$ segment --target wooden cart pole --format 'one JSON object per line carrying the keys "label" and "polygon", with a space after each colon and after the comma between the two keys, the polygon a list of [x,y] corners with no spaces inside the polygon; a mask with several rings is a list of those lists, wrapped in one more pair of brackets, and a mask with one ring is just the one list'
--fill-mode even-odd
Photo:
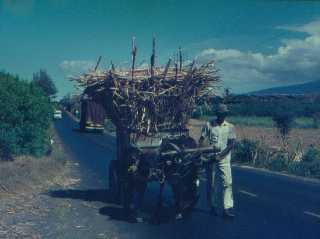
{"label": "wooden cart pole", "polygon": [[155,44],[156,44],[155,42],[156,38],[155,40],[155,35],[153,35],[152,44],[152,53],[150,61],[151,69],[151,79],[155,78],[154,77],[155,71],[154,73],[155,61],[156,57],[155,53],[156,55],[155,50]]}
{"label": "wooden cart pole", "polygon": [[131,51],[132,56],[132,60],[131,73],[131,79],[133,82],[134,76],[135,65],[136,59],[137,49],[135,41],[135,37],[133,37],[132,40],[132,53]]}
{"label": "wooden cart pole", "polygon": [[130,135],[127,129],[122,129],[124,128],[117,127],[116,129],[117,145],[117,159],[119,163],[119,177],[120,199],[126,212],[129,208],[129,203],[126,191],[127,191],[128,170],[129,162],[130,139]]}
{"label": "wooden cart pole", "polygon": [[182,50],[180,46],[179,49],[179,72],[183,71],[182,70],[182,60],[183,62],[182,55]]}

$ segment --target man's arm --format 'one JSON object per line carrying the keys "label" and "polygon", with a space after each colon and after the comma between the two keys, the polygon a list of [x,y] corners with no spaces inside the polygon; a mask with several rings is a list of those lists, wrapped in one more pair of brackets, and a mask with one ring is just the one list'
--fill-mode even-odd
{"label": "man's arm", "polygon": [[217,154],[217,158],[218,160],[222,160],[223,158],[227,156],[234,147],[236,142],[236,135],[235,130],[233,125],[231,125],[229,131],[228,139],[227,143],[227,147],[219,153]]}
{"label": "man's arm", "polygon": [[206,125],[202,127],[201,131],[201,135],[199,139],[198,144],[201,146],[202,145],[204,141],[206,136],[207,136],[207,123]]}
{"label": "man's arm", "polygon": [[227,146],[224,150],[217,154],[217,159],[220,160],[222,159],[229,154],[232,149],[234,148],[235,144],[235,139],[228,139]]}

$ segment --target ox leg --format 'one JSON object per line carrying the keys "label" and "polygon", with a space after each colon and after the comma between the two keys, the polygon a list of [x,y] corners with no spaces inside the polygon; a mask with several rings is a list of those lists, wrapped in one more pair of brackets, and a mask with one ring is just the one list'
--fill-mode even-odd
{"label": "ox leg", "polygon": [[163,198],[164,184],[165,186],[164,182],[160,182],[159,194],[158,195],[158,200],[157,204],[156,209],[151,219],[152,223],[156,224],[160,224],[161,213],[163,205]]}

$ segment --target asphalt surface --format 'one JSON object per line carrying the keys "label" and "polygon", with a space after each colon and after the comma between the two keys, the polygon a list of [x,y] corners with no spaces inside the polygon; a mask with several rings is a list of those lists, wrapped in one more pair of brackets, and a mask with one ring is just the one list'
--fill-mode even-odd
{"label": "asphalt surface", "polygon": [[[81,171],[81,187],[72,191],[55,193],[54,196],[64,199],[79,201],[89,201],[93,207],[74,217],[80,217],[88,223],[92,222],[90,229],[84,238],[98,238],[100,229],[111,230],[114,238],[142,238],[164,238],[168,239],[175,238],[183,239],[192,238],[261,238],[283,238],[293,239],[297,238],[320,239],[320,183],[293,177],[284,176],[258,170],[237,167],[233,167],[234,194],[236,218],[232,221],[210,215],[207,211],[204,198],[204,190],[198,204],[190,217],[178,221],[172,220],[166,221],[157,226],[147,223],[131,224],[116,216],[120,209],[113,205],[108,203],[107,186],[107,167],[110,160],[115,158],[115,138],[107,135],[84,134],[77,131],[77,123],[64,113],[63,119],[56,122],[56,129]],[[155,184],[148,189],[146,205],[155,203]]]}

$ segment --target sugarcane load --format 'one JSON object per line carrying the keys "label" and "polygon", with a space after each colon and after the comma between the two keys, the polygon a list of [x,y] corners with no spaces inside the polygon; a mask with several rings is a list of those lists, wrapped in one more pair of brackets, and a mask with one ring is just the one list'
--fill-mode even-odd
{"label": "sugarcane load", "polygon": [[[160,203],[162,196],[162,191],[166,180],[173,187],[178,212],[185,208],[186,203],[182,195],[186,195],[183,190],[190,190],[194,186],[197,179],[197,167],[195,158],[199,158],[199,153],[212,150],[207,148],[198,149],[197,143],[189,135],[187,124],[199,102],[205,102],[215,95],[215,90],[219,82],[217,71],[213,60],[200,65],[195,60],[188,64],[184,64],[180,47],[175,60],[169,59],[164,66],[156,66],[156,50],[155,37],[152,42],[152,51],[149,68],[136,68],[137,49],[134,37],[132,41],[131,64],[130,69],[121,69],[112,64],[108,70],[98,70],[101,56],[94,69],[77,77],[70,78],[83,88],[83,98],[89,99],[102,105],[107,118],[111,120],[116,128],[117,140],[117,160],[113,160],[109,165],[109,187],[112,192],[123,204],[125,209],[131,211],[131,191],[137,188],[131,184],[137,179],[145,178],[138,183],[137,190],[140,194],[144,192],[139,187],[145,188],[148,181],[157,180],[160,184]],[[182,177],[174,181],[172,176],[178,174]],[[190,207],[194,198],[185,200]],[[185,166],[184,172],[178,172]],[[179,180],[186,180],[180,185]],[[181,167],[177,167],[179,163]]]}

